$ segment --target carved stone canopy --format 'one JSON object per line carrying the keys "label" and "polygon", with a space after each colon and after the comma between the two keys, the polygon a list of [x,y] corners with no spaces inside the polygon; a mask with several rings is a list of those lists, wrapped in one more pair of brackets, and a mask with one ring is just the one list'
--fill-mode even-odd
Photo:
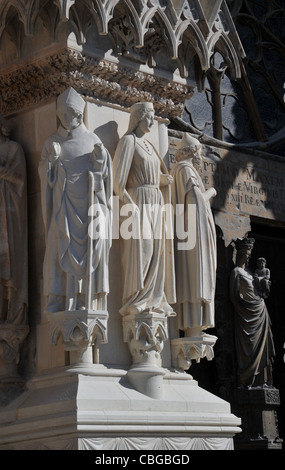
{"label": "carved stone canopy", "polygon": [[211,2],[196,0],[181,1],[137,0],[132,2],[128,0],[93,1],[83,0],[79,1],[3,0],[0,6],[0,69],[2,88],[0,107],[3,115],[46,100],[59,94],[70,85],[82,94],[129,107],[136,101],[153,101],[158,115],[177,116],[181,114],[185,100],[189,97],[196,82],[195,74],[202,76],[209,68],[212,54],[217,49],[223,54],[235,79],[240,76],[239,57],[243,57],[244,53],[225,1],[216,0]]}

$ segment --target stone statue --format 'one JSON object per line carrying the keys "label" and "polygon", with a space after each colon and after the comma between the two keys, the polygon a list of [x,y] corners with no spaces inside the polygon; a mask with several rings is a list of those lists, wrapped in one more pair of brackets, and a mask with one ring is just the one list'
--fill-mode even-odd
{"label": "stone statue", "polygon": [[28,256],[27,233],[27,201],[26,178],[26,164],[23,149],[18,143],[9,139],[10,131],[6,121],[0,116],[0,376],[9,377],[18,375],[17,366],[20,358],[19,347],[26,337],[29,331],[27,314],[28,304]]}
{"label": "stone statue", "polygon": [[[214,326],[214,303],[216,276],[216,235],[215,226],[210,204],[210,199],[217,194],[214,188],[206,190],[200,176],[201,168],[201,143],[189,134],[184,134],[175,156],[177,163],[172,168],[170,173],[173,177],[172,192],[172,203],[175,210],[176,229],[175,233],[179,235],[178,222],[182,220],[190,243],[189,248],[181,249],[176,241],[175,248],[176,280],[178,328],[184,332],[185,337],[200,336],[204,330]],[[193,212],[188,212],[192,205]]]}
{"label": "stone statue", "polygon": [[173,309],[169,304],[175,301],[174,273],[172,252],[166,245],[172,241],[166,238],[165,213],[162,209],[164,204],[170,203],[170,193],[169,189],[172,179],[153,145],[144,137],[150,130],[154,121],[154,111],[152,103],[137,103],[132,106],[128,131],[119,141],[113,161],[114,183],[114,192],[119,198],[122,205],[121,214],[126,210],[132,212],[132,224],[133,232],[130,238],[124,231],[121,223],[122,252],[121,256],[124,276],[123,299],[123,304],[120,310],[122,315],[149,312],[163,313],[168,315],[173,313]]}
{"label": "stone statue", "polygon": [[253,386],[272,385],[272,364],[275,353],[270,323],[270,318],[264,300],[257,291],[253,275],[248,268],[248,264],[254,244],[254,239],[249,238],[235,240],[236,256],[236,266],[232,272],[230,282],[230,295],[235,311],[235,338],[238,367],[238,374],[239,384],[243,386]]}
{"label": "stone statue", "polygon": [[254,272],[254,277],[256,288],[259,293],[260,296],[264,298],[268,298],[270,291],[271,282],[270,279],[270,271],[266,266],[266,262],[265,258],[261,257],[257,259],[257,268]]}
{"label": "stone statue", "polygon": [[[45,312],[52,313],[61,311],[96,310],[105,308],[106,295],[109,291],[108,264],[111,236],[112,165],[110,155],[98,137],[92,132],[88,131],[83,122],[83,116],[85,101],[73,88],[69,88],[57,99],[57,113],[60,125],[56,133],[48,137],[44,145],[39,167],[39,172],[41,181],[42,209],[46,233],[46,250],[44,262],[44,293],[48,300]],[[95,215],[97,209],[101,212],[100,225],[100,235],[92,230],[88,216],[91,212]],[[95,207],[95,211],[90,210]]]}
{"label": "stone statue", "polygon": [[25,158],[22,147],[17,143],[9,139],[10,132],[6,122],[1,116],[0,121],[0,241],[0,324],[4,323],[18,325],[27,325],[28,289],[28,263],[27,240],[27,205],[26,182],[26,165]]}
{"label": "stone statue", "polygon": [[128,380],[137,390],[154,398],[159,398],[163,390],[163,377],[165,372],[161,367],[161,352],[168,335],[168,317],[176,314],[171,306],[175,301],[175,283],[173,249],[171,231],[167,231],[167,219],[171,224],[171,214],[167,213],[167,208],[170,204],[170,186],[172,179],[155,148],[145,137],[154,123],[154,109],[152,103],[135,103],[130,110],[130,118],[128,130],[118,143],[113,162],[114,182],[114,192],[120,202],[120,215],[121,255],[123,275],[123,289],[121,313],[123,317],[123,339],[128,343],[133,363],[127,374]]}

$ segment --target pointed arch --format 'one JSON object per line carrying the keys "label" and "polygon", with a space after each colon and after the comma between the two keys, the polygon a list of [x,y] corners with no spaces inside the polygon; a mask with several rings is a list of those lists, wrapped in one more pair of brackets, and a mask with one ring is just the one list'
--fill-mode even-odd
{"label": "pointed arch", "polygon": [[142,47],[144,42],[144,34],[142,25],[138,14],[133,4],[130,0],[123,0],[121,1],[125,4],[129,11],[134,21],[135,27],[135,31],[137,35],[136,42],[136,47]]}
{"label": "pointed arch", "polygon": [[23,17],[23,21],[25,33],[28,36],[33,36],[33,35],[35,31],[35,26],[38,16],[40,9],[40,4],[39,0],[29,0],[24,12]]}
{"label": "pointed arch", "polygon": [[75,0],[53,0],[53,2],[58,8],[58,9],[60,16],[61,21],[65,22],[69,20],[69,11],[71,7],[75,2]]}
{"label": "pointed arch", "polygon": [[[110,20],[113,16],[113,11],[115,7],[119,2],[121,0],[107,0],[106,4],[104,8],[105,12],[105,22],[104,27],[106,31],[106,35],[108,31],[108,24]],[[97,2],[97,0],[96,0],[96,4]]]}
{"label": "pointed arch", "polygon": [[201,31],[195,22],[192,20],[188,21],[188,20],[181,23],[176,30],[177,42],[179,46],[182,42],[183,34],[187,34],[187,30],[194,35],[194,40],[189,38],[190,43],[196,52],[199,58],[200,63],[202,70],[208,70],[210,63],[210,57],[208,52],[208,48]]}
{"label": "pointed arch", "polygon": [[24,25],[23,11],[20,7],[19,3],[15,0],[5,0],[1,8],[0,6],[0,18],[2,18],[2,21],[0,25],[0,40],[2,36],[7,23],[9,12],[13,11],[14,9],[17,14],[18,18]]}
{"label": "pointed arch", "polygon": [[172,59],[176,59],[178,56],[178,46],[176,37],[170,22],[165,13],[158,7],[151,7],[143,16],[141,20],[142,26],[143,36],[148,30],[147,25],[151,19],[157,15],[163,24],[168,35],[170,42],[169,44],[171,57]]}
{"label": "pointed arch", "polygon": [[210,57],[214,54],[215,50],[221,53],[227,64],[229,68],[232,79],[237,79],[241,78],[241,70],[238,56],[234,47],[232,43],[225,32],[220,32],[220,31],[213,34],[213,35],[208,42],[208,46],[209,56]]}
{"label": "pointed arch", "polygon": [[108,23],[104,6],[103,5],[102,1],[98,0],[92,0],[91,5],[91,6],[87,5],[87,6],[97,25],[99,34],[104,35],[108,34]]}

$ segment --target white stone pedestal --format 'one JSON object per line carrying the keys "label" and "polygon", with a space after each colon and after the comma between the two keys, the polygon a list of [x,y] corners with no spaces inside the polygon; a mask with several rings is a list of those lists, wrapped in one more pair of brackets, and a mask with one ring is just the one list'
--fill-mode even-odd
{"label": "white stone pedestal", "polygon": [[154,399],[142,394],[132,387],[126,377],[127,370],[109,368],[101,365],[79,365],[72,368],[66,367],[43,372],[28,383],[27,391],[3,409],[0,414],[0,450],[128,450],[226,450],[233,449],[233,436],[240,431],[240,419],[231,414],[230,405],[226,402],[200,388],[195,380],[188,374],[165,369],[163,384],[164,391],[162,399]]}

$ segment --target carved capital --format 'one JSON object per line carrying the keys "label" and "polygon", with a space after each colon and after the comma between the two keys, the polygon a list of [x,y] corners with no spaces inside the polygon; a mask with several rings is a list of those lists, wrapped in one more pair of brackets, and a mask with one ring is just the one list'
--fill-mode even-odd
{"label": "carved capital", "polygon": [[[62,336],[65,351],[75,352],[75,362],[80,362],[80,358],[82,359],[85,352],[96,343],[98,337],[102,343],[107,343],[107,330],[108,312],[105,310],[92,311],[94,310],[77,310],[75,311],[62,311],[50,314],[48,314],[48,318],[50,326],[50,343],[56,346],[59,336]],[[91,359],[87,361],[91,363]]]}
{"label": "carved capital", "polygon": [[218,337],[204,333],[200,336],[190,337],[176,338],[171,341],[173,364],[173,366],[184,370],[188,370],[193,360],[199,363],[201,359],[205,357],[209,360],[212,360],[214,356],[214,352],[213,348],[217,340]]}
{"label": "carved capital", "polygon": [[163,349],[164,342],[168,337],[167,317],[163,314],[142,312],[141,314],[127,315],[123,317],[123,329],[124,341],[128,343],[130,352],[133,360],[133,364],[129,370],[127,376],[130,383],[139,391],[144,394],[153,398],[161,398],[163,391],[163,377],[165,373],[161,366],[161,353]]}
{"label": "carved capital", "polygon": [[128,343],[131,354],[132,355],[134,364],[145,363],[151,363],[160,366],[161,364],[161,357],[160,355],[163,349],[164,342],[168,337],[167,317],[163,314],[151,313],[140,313],[142,314],[130,315],[126,315],[123,319],[123,329],[124,341]]}

